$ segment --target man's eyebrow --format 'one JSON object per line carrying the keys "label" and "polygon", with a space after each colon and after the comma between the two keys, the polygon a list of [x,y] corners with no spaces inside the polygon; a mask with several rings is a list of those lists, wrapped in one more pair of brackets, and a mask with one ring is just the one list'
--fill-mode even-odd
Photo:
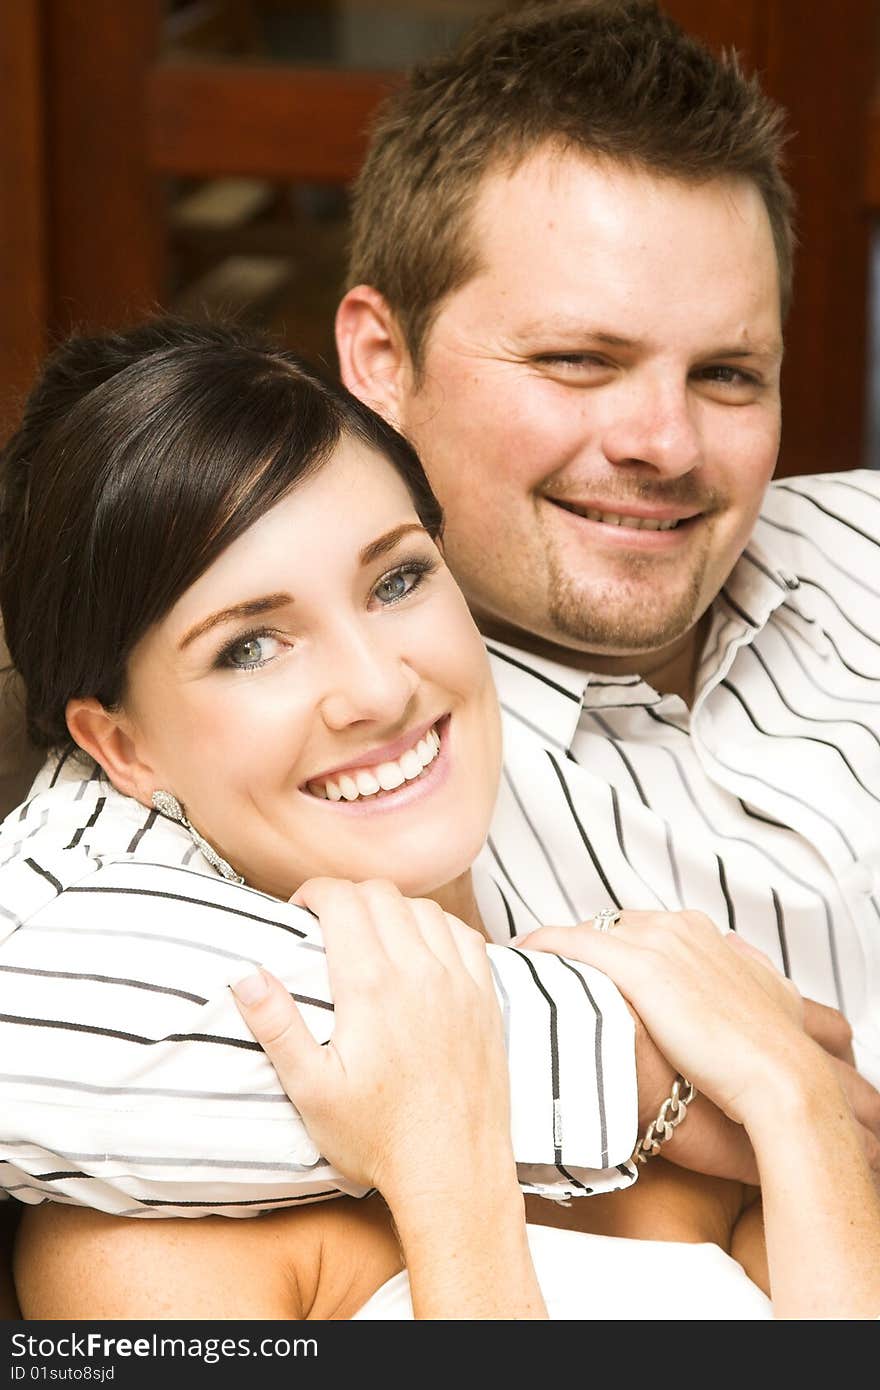
{"label": "man's eyebrow", "polygon": [[[536,340],[541,346],[548,345],[555,336],[566,341],[556,346],[586,346],[596,344],[623,350],[637,349],[643,345],[642,341],[587,324],[581,320],[565,317],[537,319],[524,325],[519,330],[518,335],[523,341]],[[782,356],[783,346],[780,339],[771,339],[714,348],[705,354],[705,358],[774,358]]]}
{"label": "man's eyebrow", "polygon": [[573,341],[587,341],[619,348],[630,348],[638,345],[636,340],[587,324],[578,319],[558,317],[550,318],[544,317],[524,324],[517,330],[517,337],[524,339],[534,339],[545,342],[557,335]]}
{"label": "man's eyebrow", "polygon": [[285,606],[293,602],[292,596],[285,592],[279,592],[248,600],[218,611],[206,617],[188,629],[177,646],[182,650],[194,641],[215,627],[224,623],[260,615]]}
{"label": "man's eyebrow", "polygon": [[713,358],[770,358],[781,357],[783,352],[783,345],[781,340],[768,340],[730,346],[721,346],[706,356]]}
{"label": "man's eyebrow", "polygon": [[422,523],[404,523],[371,542],[361,551],[359,559],[362,566],[369,564],[391,551],[406,534],[417,530],[427,537],[428,533]]}

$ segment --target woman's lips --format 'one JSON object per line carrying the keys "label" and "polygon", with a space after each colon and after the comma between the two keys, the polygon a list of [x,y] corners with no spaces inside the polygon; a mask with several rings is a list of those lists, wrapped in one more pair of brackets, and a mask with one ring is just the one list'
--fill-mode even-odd
{"label": "woman's lips", "polygon": [[[438,720],[415,745],[406,747],[399,759],[387,760],[382,764],[359,767],[356,763],[347,765],[347,770],[329,777],[311,779],[304,789],[305,793],[335,811],[351,813],[364,813],[395,809],[406,804],[437,786],[448,775],[449,753],[448,727],[451,718],[447,715]],[[416,762],[407,758],[410,753],[422,764],[416,772]],[[407,776],[407,768],[414,775]]]}
{"label": "woman's lips", "polygon": [[397,759],[406,751],[411,749],[435,727],[439,721],[437,716],[414,727],[393,741],[370,750],[344,763],[339,763],[314,775],[308,779],[308,783],[323,782],[338,775],[349,773],[356,769],[372,767]]}

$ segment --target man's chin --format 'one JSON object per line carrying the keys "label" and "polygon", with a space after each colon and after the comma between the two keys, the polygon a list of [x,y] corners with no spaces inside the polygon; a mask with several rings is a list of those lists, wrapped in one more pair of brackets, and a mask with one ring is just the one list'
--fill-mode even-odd
{"label": "man's chin", "polygon": [[654,607],[636,612],[619,606],[615,612],[598,612],[568,603],[556,605],[551,611],[551,624],[547,634],[556,645],[607,658],[637,658],[653,654],[685,641],[698,622],[699,612],[692,596],[688,595],[686,599],[674,606]]}

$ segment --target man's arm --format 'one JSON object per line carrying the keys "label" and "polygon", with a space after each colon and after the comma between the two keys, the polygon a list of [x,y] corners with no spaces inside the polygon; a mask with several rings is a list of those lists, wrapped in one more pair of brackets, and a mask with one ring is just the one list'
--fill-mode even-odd
{"label": "man's arm", "polygon": [[[114,1213],[145,1209],[164,1215],[251,1212],[362,1190],[324,1162],[234,1005],[227,986],[261,964],[285,982],[318,1042],[326,1041],[333,1031],[333,1010],[318,925],[305,911],[203,873],[130,859],[88,864],[83,855],[83,870],[54,895],[45,873],[60,881],[60,863],[41,861],[42,873],[17,860],[15,873],[30,877],[48,899],[0,943],[0,1056],[22,1059],[0,1078],[0,1181],[24,1202],[60,1197]],[[527,1190],[582,1193],[589,1187],[626,1185],[634,1176],[626,1164],[638,1131],[631,1019],[615,987],[598,974],[590,984],[550,955],[529,963],[522,952],[492,947],[498,994],[507,1030],[514,1102],[514,1152]]]}

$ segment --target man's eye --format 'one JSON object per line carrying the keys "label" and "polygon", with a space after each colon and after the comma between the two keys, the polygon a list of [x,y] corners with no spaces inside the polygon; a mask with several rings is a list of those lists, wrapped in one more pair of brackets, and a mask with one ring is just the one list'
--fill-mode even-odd
{"label": "man's eye", "polygon": [[564,370],[606,370],[611,366],[608,362],[594,354],[582,353],[556,353],[552,354],[542,354],[536,359],[541,365]]}
{"label": "man's eye", "polygon": [[723,385],[742,386],[754,386],[758,384],[757,378],[740,368],[722,364],[704,368],[701,374],[703,379]]}
{"label": "man's eye", "polygon": [[238,640],[221,652],[220,664],[239,670],[255,669],[264,665],[276,655],[279,645],[278,640],[269,634],[253,634]]}

